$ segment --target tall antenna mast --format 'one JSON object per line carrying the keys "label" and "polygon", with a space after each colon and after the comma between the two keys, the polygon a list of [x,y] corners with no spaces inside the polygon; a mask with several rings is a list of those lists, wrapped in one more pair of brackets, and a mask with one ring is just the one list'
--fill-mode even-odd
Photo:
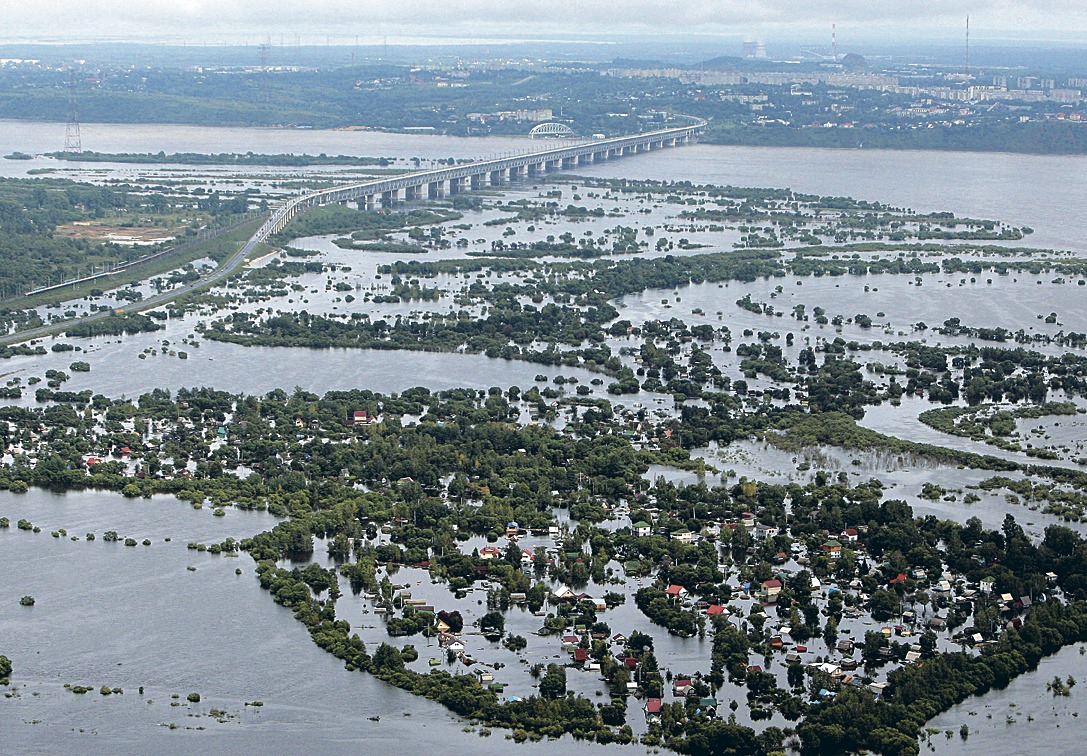
{"label": "tall antenna mast", "polygon": [[64,152],[82,153],[80,125],[78,118],[76,95],[76,75],[74,69],[71,73],[71,77],[69,89],[69,98],[68,113],[65,134],[65,139]]}
{"label": "tall antenna mast", "polygon": [[838,60],[837,50],[836,35],[836,24],[832,23],[832,58],[835,62]]}
{"label": "tall antenna mast", "polygon": [[966,33],[965,64],[965,73],[968,78],[970,74],[970,30],[969,15],[966,16]]}

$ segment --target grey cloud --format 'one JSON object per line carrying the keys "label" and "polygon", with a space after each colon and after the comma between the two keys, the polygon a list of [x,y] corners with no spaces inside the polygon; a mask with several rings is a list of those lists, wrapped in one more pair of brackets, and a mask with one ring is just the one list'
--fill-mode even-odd
{"label": "grey cloud", "polygon": [[696,0],[687,4],[672,0],[537,0],[528,3],[503,0],[148,0],[101,0],[78,4],[68,0],[34,0],[0,12],[6,36],[75,38],[84,39],[95,35],[198,40],[220,35],[287,34],[371,35],[384,33],[452,36],[539,35],[660,32],[667,33],[744,34],[753,30],[779,33],[821,30],[836,22],[842,30],[909,35],[944,28],[957,28],[968,13],[975,28],[997,31],[1087,30],[1087,9],[1081,0],[1028,1],[994,0]]}

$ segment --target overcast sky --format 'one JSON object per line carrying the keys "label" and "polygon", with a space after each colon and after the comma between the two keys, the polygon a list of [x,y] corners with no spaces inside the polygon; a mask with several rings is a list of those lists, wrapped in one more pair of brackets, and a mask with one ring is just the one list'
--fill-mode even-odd
{"label": "overcast sky", "polygon": [[1087,0],[755,0],[454,0],[1,0],[0,5],[0,37],[7,41],[121,41],[247,42],[270,37],[324,43],[327,34],[341,41],[359,36],[363,42],[378,42],[387,34],[392,42],[437,36],[446,40],[507,38],[552,39],[593,34],[628,35],[688,33],[773,39],[829,36],[830,25],[836,22],[840,39],[897,38],[908,41],[959,38],[969,13],[972,33],[979,41],[989,38],[1077,40],[1087,33]]}

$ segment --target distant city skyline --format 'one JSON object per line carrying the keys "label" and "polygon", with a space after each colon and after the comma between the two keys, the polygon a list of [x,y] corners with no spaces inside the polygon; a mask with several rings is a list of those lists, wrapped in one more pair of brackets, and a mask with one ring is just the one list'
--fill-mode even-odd
{"label": "distant city skyline", "polygon": [[1087,5],[1080,0],[906,0],[892,3],[857,0],[704,0],[679,9],[674,0],[586,0],[582,2],[547,0],[521,4],[496,0],[399,0],[395,2],[362,0],[171,0],[37,0],[8,6],[0,12],[0,42],[174,42],[228,44],[256,43],[269,36],[272,42],[350,44],[357,36],[361,44],[401,44],[472,43],[524,40],[594,41],[627,36],[752,38],[770,42],[821,39],[835,23],[843,43],[892,39],[905,42],[949,41],[963,36],[966,15],[971,16],[971,34],[975,40],[1080,42],[1087,29]]}

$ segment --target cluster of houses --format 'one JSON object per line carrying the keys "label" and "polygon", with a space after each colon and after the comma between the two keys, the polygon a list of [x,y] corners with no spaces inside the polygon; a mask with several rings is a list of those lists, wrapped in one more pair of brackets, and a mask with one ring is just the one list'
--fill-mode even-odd
{"label": "cluster of houses", "polygon": [[[718,700],[714,697],[701,696],[697,693],[692,679],[685,677],[677,677],[673,679],[671,692],[673,697],[685,703],[694,707],[696,711],[711,717],[717,717],[719,708]],[[650,697],[643,703],[643,710],[647,723],[659,722],[664,702],[662,698]]]}
{"label": "cluster of houses", "polygon": [[[842,603],[842,623],[850,622],[853,634],[879,633],[886,641],[878,651],[878,662],[912,665],[922,660],[924,652],[918,638],[927,629],[937,634],[937,644],[948,650],[953,646],[977,648],[995,642],[1003,628],[1020,628],[1025,613],[1038,601],[1046,601],[1058,576],[1047,574],[1051,590],[1035,596],[995,595],[996,580],[989,576],[975,583],[946,569],[936,579],[920,567],[885,578],[887,563],[879,564],[865,552],[862,540],[867,527],[846,527],[836,534],[825,532],[816,552],[834,563],[850,550],[856,554],[860,568],[880,578],[880,587],[904,595],[907,591],[927,593],[928,599],[922,602],[923,617],[905,600],[892,622],[885,625],[875,622],[865,609],[870,598],[864,587],[871,582],[855,578],[840,582],[810,574],[810,587],[817,604],[824,606],[834,594],[851,594],[851,600]],[[733,588],[731,605],[696,600],[683,585],[671,584],[663,589],[672,602],[710,617],[725,616],[745,632],[755,615],[762,615],[771,650],[782,655],[786,666],[801,665],[810,676],[818,676],[827,683],[818,696],[830,699],[844,686],[863,687],[878,697],[888,685],[869,674],[859,674],[858,641],[846,636],[828,649],[821,637],[809,641],[815,648],[793,640],[788,622],[777,627],[766,613],[787,617],[792,606],[778,605],[784,587],[796,570],[810,563],[811,551],[797,541],[789,553],[781,553],[772,561],[780,567],[774,576],[756,583],[743,583]],[[758,523],[753,513],[743,513],[736,521],[706,528],[694,538],[741,526],[747,528],[755,542],[763,542],[780,535],[779,527]],[[979,601],[998,608],[998,618],[990,628],[977,628],[951,636],[950,629],[954,624],[968,627]],[[641,519],[630,524],[636,538],[655,534],[651,524]],[[661,700],[649,698],[644,707],[649,720],[659,715]],[[693,537],[687,530],[668,535],[680,541]],[[749,672],[763,671],[759,665],[751,665]],[[721,565],[725,580],[731,569]],[[952,614],[959,616],[959,622],[953,622]]]}

